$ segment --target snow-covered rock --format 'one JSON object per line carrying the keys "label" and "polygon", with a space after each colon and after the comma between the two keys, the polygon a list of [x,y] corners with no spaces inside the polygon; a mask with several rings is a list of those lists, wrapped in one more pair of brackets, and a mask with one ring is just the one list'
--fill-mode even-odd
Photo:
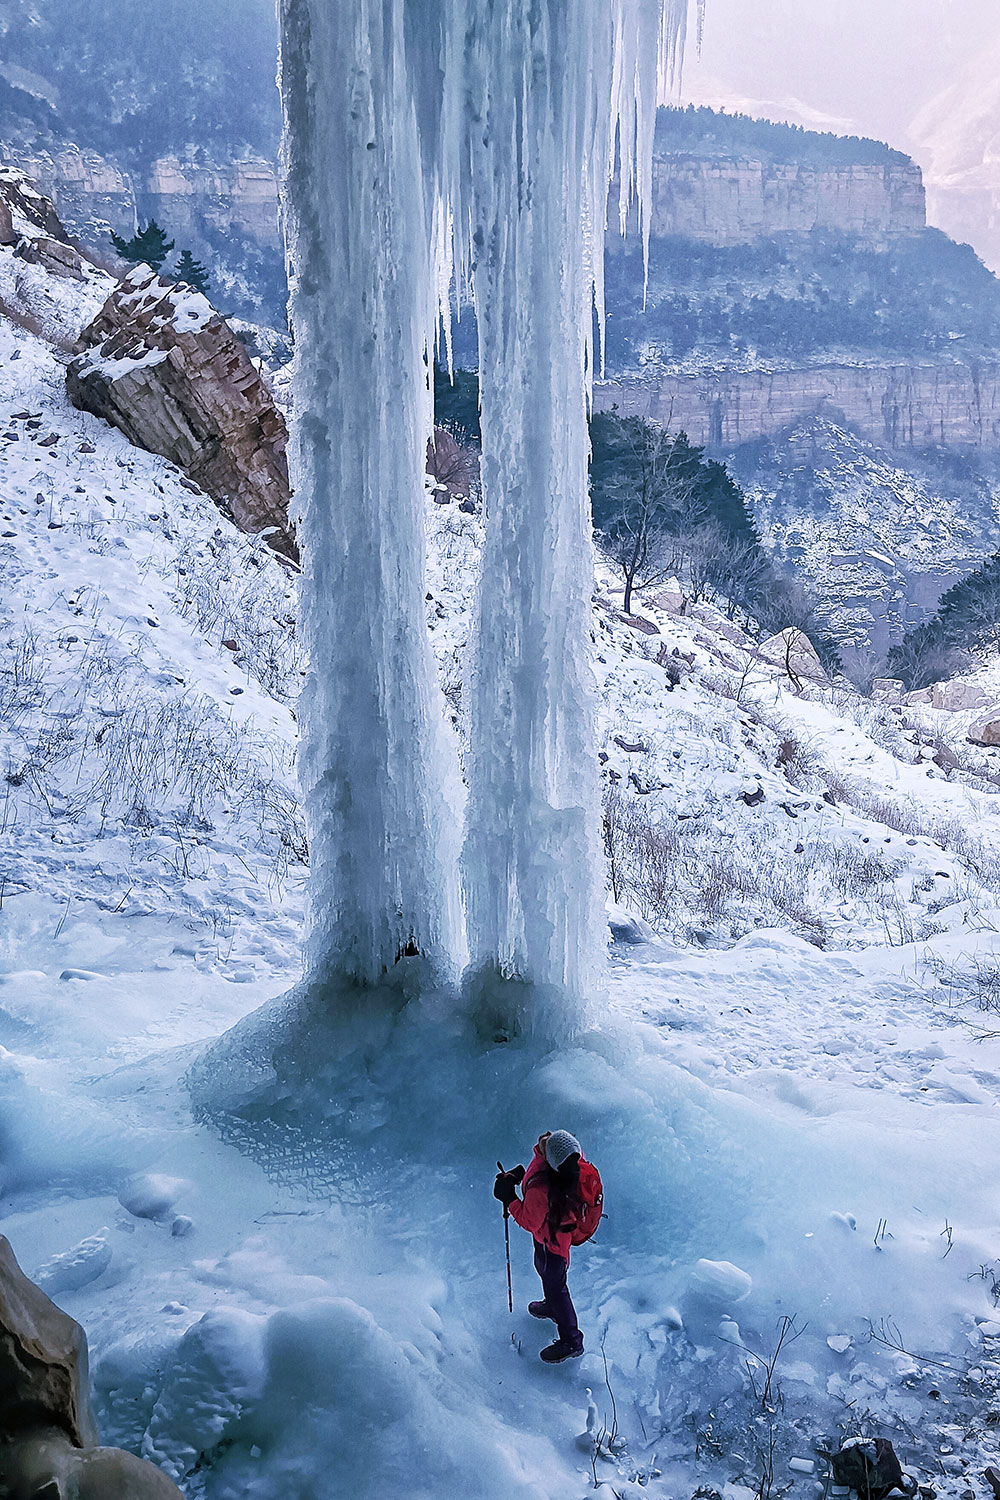
{"label": "snow-covered rock", "polygon": [[112,1249],[109,1240],[110,1231],[106,1226],[96,1234],[86,1238],[69,1250],[53,1256],[41,1266],[35,1274],[35,1282],[48,1294],[54,1296],[62,1292],[79,1290],[99,1278],[111,1263]]}
{"label": "snow-covered rock", "polygon": [[79,337],[80,352],[67,370],[67,389],[74,404],[115,424],[134,444],[172,460],[245,531],[264,534],[275,549],[293,559],[297,554],[288,516],[287,430],[282,414],[240,340],[200,293],[158,277],[148,266],[133,269]]}
{"label": "snow-covered rock", "polygon": [[703,1258],[697,1261],[689,1277],[689,1290],[700,1300],[723,1309],[744,1302],[752,1290],[753,1282],[749,1274],[727,1260],[716,1261]]}

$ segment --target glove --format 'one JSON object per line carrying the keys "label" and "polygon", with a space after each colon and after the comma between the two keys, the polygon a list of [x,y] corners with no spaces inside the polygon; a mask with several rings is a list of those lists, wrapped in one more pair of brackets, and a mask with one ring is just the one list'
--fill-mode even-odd
{"label": "glove", "polygon": [[513,1172],[502,1172],[497,1174],[493,1191],[494,1197],[507,1208],[517,1195]]}

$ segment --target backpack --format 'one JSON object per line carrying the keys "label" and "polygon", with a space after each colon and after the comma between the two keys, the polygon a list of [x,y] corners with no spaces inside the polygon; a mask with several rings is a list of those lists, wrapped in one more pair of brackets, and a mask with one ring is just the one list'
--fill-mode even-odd
{"label": "backpack", "polygon": [[603,1187],[600,1174],[597,1168],[591,1163],[581,1160],[579,1170],[579,1192],[582,1205],[578,1213],[571,1235],[571,1245],[578,1246],[590,1240],[597,1230],[603,1216]]}

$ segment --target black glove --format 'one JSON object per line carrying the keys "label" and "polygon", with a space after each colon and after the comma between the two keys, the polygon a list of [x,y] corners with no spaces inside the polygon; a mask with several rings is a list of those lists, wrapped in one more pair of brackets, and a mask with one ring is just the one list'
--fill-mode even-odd
{"label": "black glove", "polygon": [[513,1169],[511,1169],[509,1174],[513,1179],[516,1185],[520,1185],[524,1178],[525,1174],[525,1169],[523,1165],[518,1165]]}
{"label": "black glove", "polygon": [[513,1172],[499,1172],[496,1177],[493,1192],[495,1198],[507,1208],[516,1197],[516,1185]]}

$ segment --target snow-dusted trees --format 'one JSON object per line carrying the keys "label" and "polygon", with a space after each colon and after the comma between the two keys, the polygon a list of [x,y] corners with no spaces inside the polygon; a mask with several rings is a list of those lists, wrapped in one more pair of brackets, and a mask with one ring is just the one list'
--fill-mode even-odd
{"label": "snow-dusted trees", "polygon": [[600,308],[605,204],[617,131],[623,201],[648,198],[658,78],[681,34],[687,0],[296,0],[281,0],[289,228],[300,389],[295,464],[306,575],[304,621],[312,660],[305,701],[302,763],[315,864],[312,951],[315,968],[369,983],[388,971],[401,953],[459,954],[445,820],[448,776],[422,619],[421,471],[430,422],[428,353],[451,270],[473,288],[479,317],[486,547],[471,697],[468,828],[463,862],[475,1003],[500,1026],[527,1024],[542,993],[567,1017],[592,986],[602,938],[600,852],[587,649],[591,566],[585,471],[593,298]]}

